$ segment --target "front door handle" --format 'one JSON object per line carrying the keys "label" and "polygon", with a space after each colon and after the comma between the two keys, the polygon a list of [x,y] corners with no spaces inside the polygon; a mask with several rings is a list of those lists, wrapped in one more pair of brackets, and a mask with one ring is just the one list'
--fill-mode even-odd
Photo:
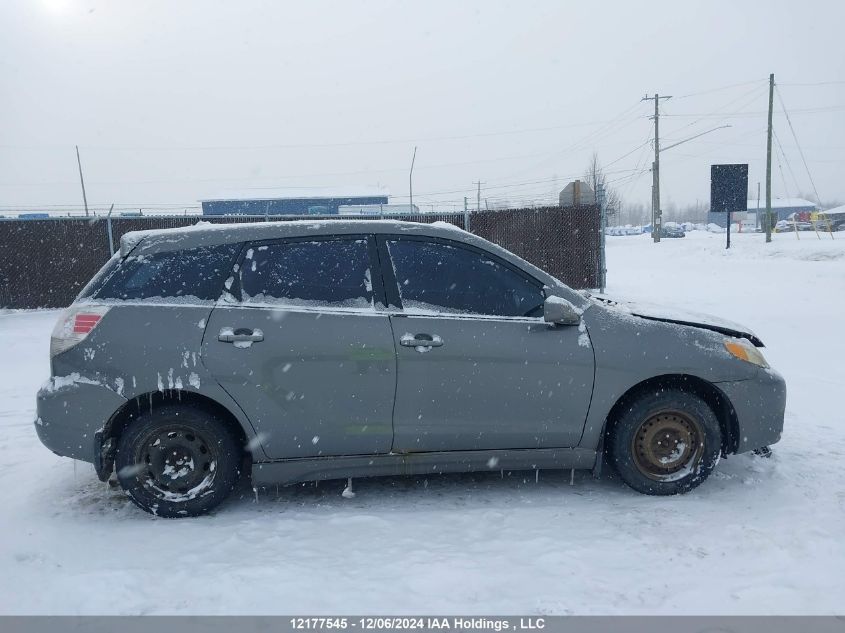
{"label": "front door handle", "polygon": [[438,335],[431,335],[422,333],[416,334],[406,333],[400,337],[400,345],[407,347],[411,347],[415,348],[420,352],[430,351],[430,348],[443,346],[443,339]]}
{"label": "front door handle", "polygon": [[222,327],[218,335],[219,342],[236,343],[247,343],[260,342],[264,340],[263,332],[259,329],[241,328],[234,329],[230,327]]}

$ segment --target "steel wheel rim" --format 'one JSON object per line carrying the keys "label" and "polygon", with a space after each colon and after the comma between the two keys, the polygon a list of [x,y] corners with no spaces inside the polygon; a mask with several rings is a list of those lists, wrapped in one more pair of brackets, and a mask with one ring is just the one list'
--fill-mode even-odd
{"label": "steel wheel rim", "polygon": [[181,425],[171,425],[151,432],[139,443],[134,458],[135,467],[137,471],[136,477],[143,487],[163,500],[182,501],[190,500],[209,489],[215,476],[218,457],[217,448],[195,429]]}
{"label": "steel wheel rim", "polygon": [[648,478],[658,481],[674,481],[687,475],[700,463],[704,450],[704,436],[700,424],[688,414],[678,411],[661,411],[650,416],[638,427],[633,437],[631,448],[634,462],[640,472]]}

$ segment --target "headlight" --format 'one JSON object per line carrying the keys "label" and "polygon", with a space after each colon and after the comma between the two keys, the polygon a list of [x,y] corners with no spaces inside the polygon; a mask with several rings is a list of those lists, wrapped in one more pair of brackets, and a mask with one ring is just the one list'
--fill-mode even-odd
{"label": "headlight", "polygon": [[751,343],[745,339],[738,339],[733,338],[724,340],[724,345],[728,352],[739,359],[759,366],[767,369],[769,366],[762,353]]}

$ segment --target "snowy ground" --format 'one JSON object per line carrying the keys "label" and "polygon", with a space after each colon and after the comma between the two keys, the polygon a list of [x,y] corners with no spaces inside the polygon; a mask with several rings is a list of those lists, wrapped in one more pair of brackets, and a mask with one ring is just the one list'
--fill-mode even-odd
{"label": "snowy ground", "polygon": [[765,340],[768,360],[786,376],[789,390],[786,433],[770,461],[745,455],[723,460],[710,480],[691,494],[674,498],[641,497],[614,480],[595,481],[581,473],[570,487],[567,474],[543,472],[537,485],[532,474],[453,476],[359,481],[356,499],[342,499],[340,481],[263,493],[257,503],[249,491],[208,518],[175,521],[150,518],[96,479],[90,466],[54,456],[39,444],[32,427],[35,390],[48,374],[48,339],[56,312],[0,314],[0,606],[0,613],[78,614],[83,613],[554,613],[797,614],[842,612],[845,589],[845,330],[845,234],[819,242],[813,234],[779,235],[767,247],[758,235],[736,235],[732,251],[723,251],[723,236],[698,232],[654,246],[647,236],[609,237],[609,293],[713,313],[749,325]]}

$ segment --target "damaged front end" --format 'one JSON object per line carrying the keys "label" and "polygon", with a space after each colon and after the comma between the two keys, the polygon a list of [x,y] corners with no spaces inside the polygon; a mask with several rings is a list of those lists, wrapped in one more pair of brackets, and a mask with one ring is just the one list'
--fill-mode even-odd
{"label": "damaged front end", "polygon": [[756,347],[764,347],[762,340],[747,327],[719,317],[652,304],[634,302],[620,301],[604,295],[584,293],[601,305],[627,313],[644,319],[709,330],[735,338],[746,339]]}

